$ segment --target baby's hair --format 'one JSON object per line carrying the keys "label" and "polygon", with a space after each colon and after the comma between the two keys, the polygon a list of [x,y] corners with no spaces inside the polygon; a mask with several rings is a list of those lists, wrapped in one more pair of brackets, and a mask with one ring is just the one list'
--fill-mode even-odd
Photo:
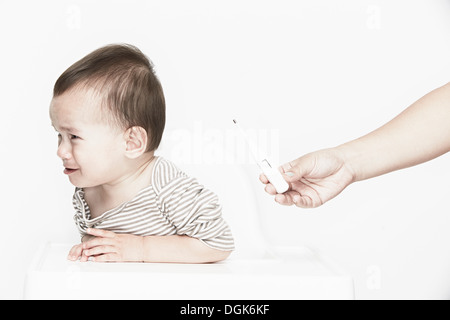
{"label": "baby's hair", "polygon": [[102,106],[107,107],[111,112],[111,119],[123,129],[139,126],[145,129],[149,137],[146,151],[153,151],[159,146],[165,126],[165,99],[161,85],[154,71],[152,62],[137,48],[128,44],[114,44],[105,46],[94,51],[75,63],[62,73],[54,85],[53,96],[56,97],[74,88],[93,88],[102,98]]}

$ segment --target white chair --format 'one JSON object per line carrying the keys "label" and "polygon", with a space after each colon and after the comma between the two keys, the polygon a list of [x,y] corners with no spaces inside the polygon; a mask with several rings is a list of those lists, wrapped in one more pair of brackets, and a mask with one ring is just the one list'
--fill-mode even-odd
{"label": "white chair", "polygon": [[260,227],[261,221],[256,204],[256,198],[242,165],[180,165],[189,175],[197,177],[199,181],[216,193],[223,206],[223,215],[231,227],[235,239],[236,249],[228,259],[222,262],[209,264],[126,263],[71,262],[66,259],[71,244],[46,243],[38,250],[25,279],[24,299],[227,299],[354,299],[353,281],[351,277],[339,271],[332,263],[305,247],[270,247],[266,242]]}

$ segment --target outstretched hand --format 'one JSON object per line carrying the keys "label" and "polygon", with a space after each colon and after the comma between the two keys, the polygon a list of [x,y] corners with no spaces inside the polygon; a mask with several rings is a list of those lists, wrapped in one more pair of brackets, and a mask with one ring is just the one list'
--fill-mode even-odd
{"label": "outstretched hand", "polygon": [[268,180],[264,174],[259,175],[262,183],[266,184],[265,191],[270,194],[275,196],[275,201],[283,205],[294,205],[304,208],[312,208],[320,206],[340,193],[350,184],[354,181],[354,173],[350,167],[346,164],[343,155],[335,149],[325,149],[305,155],[281,166],[280,170],[283,176],[290,186],[289,190],[282,194],[277,194],[275,188]]}
{"label": "outstretched hand", "polygon": [[80,259],[81,263],[89,260],[99,262],[139,262],[143,261],[143,237],[129,234],[118,234],[110,231],[99,229],[89,228],[86,233],[91,236],[88,240],[83,243],[73,246],[69,253],[68,259],[74,261]]}

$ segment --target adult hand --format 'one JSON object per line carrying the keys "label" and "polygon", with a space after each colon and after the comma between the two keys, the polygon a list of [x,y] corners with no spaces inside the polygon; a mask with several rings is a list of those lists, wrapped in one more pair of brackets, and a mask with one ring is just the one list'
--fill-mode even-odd
{"label": "adult hand", "polygon": [[270,194],[275,196],[275,201],[283,205],[295,205],[299,207],[308,208],[318,207],[336,196],[350,184],[354,181],[355,175],[352,169],[346,163],[344,156],[337,148],[322,150],[308,154],[285,164],[280,167],[283,176],[290,186],[289,190],[282,194],[278,194],[272,184],[270,184],[266,176],[261,174],[260,179],[262,183],[266,184],[265,191]]}

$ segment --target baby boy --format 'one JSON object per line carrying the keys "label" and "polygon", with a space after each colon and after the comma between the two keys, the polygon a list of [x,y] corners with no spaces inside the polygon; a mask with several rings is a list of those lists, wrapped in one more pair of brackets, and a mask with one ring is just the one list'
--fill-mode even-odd
{"label": "baby boy", "polygon": [[216,195],[180,170],[171,162],[154,154],[161,140],[165,124],[165,100],[161,85],[148,58],[138,49],[130,45],[109,45],[94,51],[68,68],[56,81],[50,108],[50,116],[53,126],[58,133],[58,144],[57,155],[63,160],[64,172],[75,187],[73,202],[76,212],[74,219],[82,237],[81,243],[73,246],[69,253],[68,260],[151,262],[207,263],[226,259],[234,248],[234,244],[230,229],[222,217],[221,208]]}

